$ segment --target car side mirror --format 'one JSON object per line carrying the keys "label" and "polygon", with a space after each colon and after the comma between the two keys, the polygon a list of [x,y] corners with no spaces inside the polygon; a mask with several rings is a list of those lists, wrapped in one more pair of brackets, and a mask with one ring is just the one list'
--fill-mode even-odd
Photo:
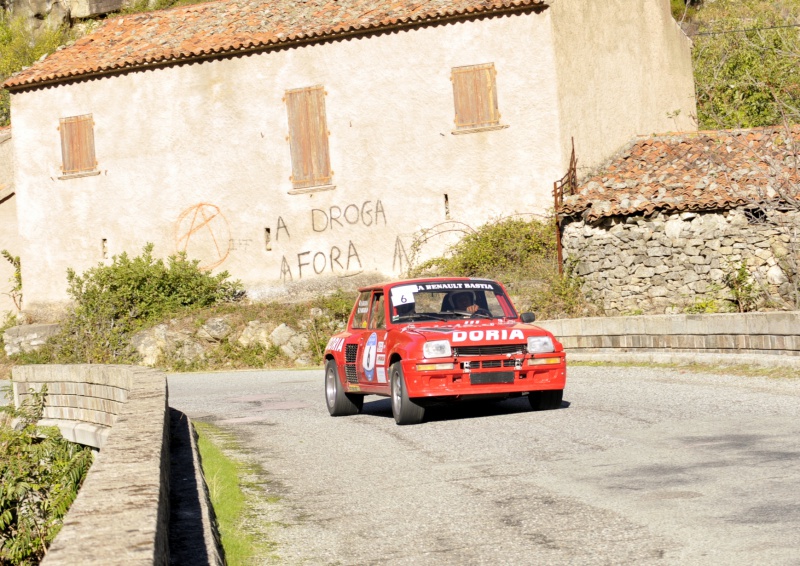
{"label": "car side mirror", "polygon": [[532,323],[535,321],[536,317],[535,313],[530,312],[526,312],[521,314],[521,319],[523,323]]}

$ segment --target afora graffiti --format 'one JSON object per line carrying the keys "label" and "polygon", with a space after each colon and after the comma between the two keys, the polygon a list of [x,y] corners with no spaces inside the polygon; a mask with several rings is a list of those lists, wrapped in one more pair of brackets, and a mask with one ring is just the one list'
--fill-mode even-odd
{"label": "afora graffiti", "polygon": [[326,210],[320,209],[311,209],[312,229],[316,232],[323,232],[329,229],[334,230],[335,225],[342,229],[346,225],[354,225],[361,224],[368,227],[379,224],[382,218],[384,226],[387,222],[382,201],[376,200],[373,206],[373,201],[364,201],[360,206],[356,204],[349,204],[343,208],[335,205],[330,207]]}
{"label": "afora graffiti", "polygon": [[348,241],[346,258],[340,246],[332,246],[328,253],[321,251],[314,252],[306,251],[296,254],[296,262],[291,262],[295,267],[294,271],[286,256],[282,257],[281,264],[280,277],[284,282],[293,280],[296,273],[298,280],[312,273],[320,275],[327,271],[332,273],[343,272],[348,272],[354,269],[361,269],[362,265],[356,248],[352,241]]}

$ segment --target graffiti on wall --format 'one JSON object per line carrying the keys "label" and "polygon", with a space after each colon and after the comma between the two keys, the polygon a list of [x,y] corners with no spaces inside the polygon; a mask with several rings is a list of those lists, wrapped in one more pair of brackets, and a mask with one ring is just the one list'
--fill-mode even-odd
{"label": "graffiti on wall", "polygon": [[[304,250],[292,255],[282,255],[279,278],[285,282],[313,275],[322,275],[326,273],[334,275],[353,274],[354,270],[363,270],[363,264],[356,245],[351,239],[345,244],[336,244],[321,250]],[[385,210],[381,200],[366,200],[359,204],[351,203],[344,206],[335,205],[324,208],[314,208],[309,211],[312,232],[319,233],[343,231],[351,227],[360,226],[369,228],[388,225]],[[286,239],[291,239],[289,227],[283,218],[279,216],[276,229],[276,242],[284,233]]]}
{"label": "graffiti on wall", "polygon": [[231,234],[228,222],[217,206],[207,203],[198,203],[184,210],[179,216],[175,224],[175,239],[176,251],[186,253],[189,258],[200,260],[199,268],[206,270],[210,270],[222,264],[227,258],[235,241],[231,239]]}

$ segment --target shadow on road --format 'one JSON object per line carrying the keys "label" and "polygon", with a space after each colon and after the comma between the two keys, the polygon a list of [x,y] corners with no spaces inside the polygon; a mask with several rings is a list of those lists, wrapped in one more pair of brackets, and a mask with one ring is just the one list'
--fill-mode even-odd
{"label": "shadow on road", "polygon": [[[534,413],[526,397],[498,401],[483,400],[479,401],[464,401],[431,406],[426,409],[425,422],[433,422],[481,418],[530,412]],[[391,407],[391,402],[389,398],[377,398],[376,400],[365,402],[361,414],[387,418],[393,418]],[[570,407],[570,402],[563,400],[559,411]],[[545,413],[550,411],[536,411]]]}

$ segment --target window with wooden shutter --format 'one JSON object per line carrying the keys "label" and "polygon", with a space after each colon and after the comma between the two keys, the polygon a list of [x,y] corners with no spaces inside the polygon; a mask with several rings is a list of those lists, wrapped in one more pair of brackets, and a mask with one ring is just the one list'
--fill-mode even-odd
{"label": "window with wooden shutter", "polygon": [[466,133],[470,131],[489,129],[497,129],[507,127],[500,125],[500,114],[498,108],[496,82],[496,72],[493,63],[453,68],[451,78],[453,88],[455,111],[455,120],[456,130],[452,133]]}
{"label": "window with wooden shutter", "polygon": [[330,163],[327,126],[324,100],[325,92],[322,86],[307,87],[307,88],[288,90],[285,97],[289,126],[289,138],[292,166],[292,179],[293,190],[327,186],[331,185],[332,175]]}
{"label": "window with wooden shutter", "polygon": [[97,166],[95,151],[93,125],[93,119],[91,114],[71,117],[61,118],[59,127],[61,138],[62,160],[62,171],[65,176],[95,171]]}

